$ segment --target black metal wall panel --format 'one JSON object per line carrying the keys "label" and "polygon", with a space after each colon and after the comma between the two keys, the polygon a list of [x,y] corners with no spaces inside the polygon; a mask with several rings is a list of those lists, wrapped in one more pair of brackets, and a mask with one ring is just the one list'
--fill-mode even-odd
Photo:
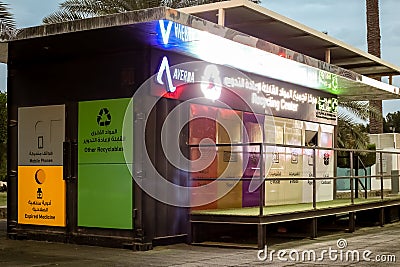
{"label": "black metal wall panel", "polygon": [[[104,29],[12,42],[9,46],[9,55],[8,102],[10,126],[9,131],[9,168],[10,178],[9,211],[10,233],[14,229],[17,218],[17,205],[16,198],[18,177],[16,173],[17,165],[17,145],[18,135],[17,128],[11,125],[18,122],[17,111],[19,107],[30,106],[42,106],[60,104],[66,104],[66,141],[71,142],[72,146],[76,145],[77,136],[78,112],[77,103],[81,101],[132,97],[133,93],[150,77],[150,48],[130,35],[128,30],[122,28]],[[133,237],[142,242],[151,242],[154,238],[170,236],[181,234],[187,234],[188,216],[188,209],[174,207],[161,203],[135,185],[134,192],[135,221]],[[148,132],[146,139],[149,153],[156,167],[167,179],[179,184],[186,184],[187,175],[181,173],[168,163],[163,155],[159,154],[160,136],[163,119],[174,106],[180,102],[163,99],[156,107],[157,111],[148,118],[146,126],[157,130]],[[78,229],[77,224],[77,181],[73,179],[67,182],[67,226],[65,230],[68,237],[78,232],[86,234],[119,235],[127,235],[118,231],[99,229]],[[77,150],[72,150],[75,156]]]}

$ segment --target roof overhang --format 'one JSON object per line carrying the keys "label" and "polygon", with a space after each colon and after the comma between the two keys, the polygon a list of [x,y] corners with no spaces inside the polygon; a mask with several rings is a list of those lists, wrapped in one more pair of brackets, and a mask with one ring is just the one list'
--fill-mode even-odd
{"label": "roof overhang", "polygon": [[248,0],[232,0],[190,7],[179,9],[183,12],[188,13],[225,26],[250,35],[323,61],[325,61],[327,54],[329,55],[331,64],[371,77],[393,76],[400,75],[400,68],[381,59],[349,45],[324,33],[311,28],[265,8]]}
{"label": "roof overhang", "polygon": [[[248,72],[331,93],[337,95],[344,100],[354,100],[391,99],[400,98],[399,88],[380,82],[353,72],[292,51],[292,58],[279,57],[279,51],[283,48],[266,41],[175,10],[163,7],[149,9],[56,24],[44,25],[20,30],[16,38],[8,42],[12,48],[13,43],[21,41],[28,42],[25,47],[29,47],[29,40],[49,37],[53,37],[59,40],[64,37],[63,41],[74,33],[98,30],[103,30],[105,36],[113,31],[118,32],[120,37],[132,39],[132,43],[140,41],[161,49],[179,53],[212,63],[224,65]],[[77,39],[81,42],[71,43],[68,49],[80,50],[81,53],[95,49],[90,40]],[[17,52],[11,49],[8,58],[22,60],[32,52],[21,49]],[[108,44],[118,48],[118,41],[109,37]],[[59,50],[51,53],[64,53]]]}

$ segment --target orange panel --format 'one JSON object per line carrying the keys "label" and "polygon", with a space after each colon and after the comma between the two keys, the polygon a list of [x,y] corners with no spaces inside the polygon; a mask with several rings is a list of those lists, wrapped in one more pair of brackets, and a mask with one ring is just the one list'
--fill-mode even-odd
{"label": "orange panel", "polygon": [[228,191],[230,191],[228,193],[218,200],[218,205],[217,203],[218,208],[241,208],[242,206],[242,182],[230,181],[218,181],[218,194],[222,194]]}
{"label": "orange panel", "polygon": [[[197,202],[202,203],[206,203],[217,198],[217,184],[213,183],[207,192],[194,192],[194,190],[192,190],[191,195],[191,202],[192,204]],[[193,210],[217,209],[217,201],[213,201],[208,204],[200,206],[192,207],[192,211]],[[192,187],[197,187],[205,185],[210,183],[210,181],[198,181],[194,180],[193,182],[192,180]]]}
{"label": "orange panel", "polygon": [[[216,142],[216,119],[217,109],[215,108],[201,105],[191,104],[191,110],[189,126],[189,144],[199,144],[201,140],[208,138],[215,142]],[[192,170],[191,176],[192,180],[192,187],[197,187],[206,185],[212,182],[211,180],[196,180],[196,178],[204,178],[217,179],[217,167],[218,167],[216,154],[215,152],[215,148],[210,148],[207,152],[207,148],[202,149],[204,153],[202,156],[202,160],[197,161],[200,157],[200,150],[197,148],[191,148],[190,157],[192,164],[191,168]],[[206,191],[202,190],[191,190],[191,203],[206,203],[210,201],[212,202],[205,205],[193,207],[192,210],[217,209],[217,204],[215,200],[217,195],[217,184],[212,184]]]}
{"label": "orange panel", "polygon": [[56,226],[66,226],[65,217],[66,210],[65,201],[65,182],[63,179],[63,166],[18,166],[18,223],[25,224]]}
{"label": "orange panel", "polygon": [[216,123],[217,109],[215,108],[199,105],[191,104],[191,110],[189,126],[189,144],[199,144],[200,141],[205,138],[209,138],[215,142],[216,140]]}

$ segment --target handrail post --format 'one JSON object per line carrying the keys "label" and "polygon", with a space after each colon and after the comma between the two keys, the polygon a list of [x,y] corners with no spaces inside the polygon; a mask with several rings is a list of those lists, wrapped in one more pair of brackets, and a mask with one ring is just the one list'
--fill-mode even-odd
{"label": "handrail post", "polygon": [[353,164],[353,151],[350,151],[350,186],[351,202],[352,206],[354,203],[354,175],[353,170],[354,172],[353,167],[354,167]]}
{"label": "handrail post", "polygon": [[313,200],[313,209],[316,209],[316,179],[317,175],[316,160],[316,149],[314,146],[313,151],[313,196],[312,194]]}
{"label": "handrail post", "polygon": [[264,156],[263,145],[261,142],[260,147],[260,179],[261,185],[260,189],[259,214],[261,216],[263,216],[263,211],[265,199],[265,190],[264,171]]}
{"label": "handrail post", "polygon": [[359,197],[359,164],[359,157],[360,156],[356,155],[353,161],[354,167],[353,165],[354,171],[354,190],[355,198],[358,199]]}
{"label": "handrail post", "polygon": [[380,187],[381,191],[381,200],[383,200],[383,186],[384,188],[383,179],[383,154],[384,153],[380,152],[380,171],[379,169],[380,173],[380,183],[381,189]]}

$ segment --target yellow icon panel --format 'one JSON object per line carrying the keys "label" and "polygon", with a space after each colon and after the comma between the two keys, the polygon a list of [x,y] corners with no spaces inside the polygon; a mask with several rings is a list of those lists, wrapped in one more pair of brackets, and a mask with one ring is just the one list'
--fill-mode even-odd
{"label": "yellow icon panel", "polygon": [[63,179],[63,166],[18,166],[18,223],[25,224],[56,226],[65,226],[65,182]]}

